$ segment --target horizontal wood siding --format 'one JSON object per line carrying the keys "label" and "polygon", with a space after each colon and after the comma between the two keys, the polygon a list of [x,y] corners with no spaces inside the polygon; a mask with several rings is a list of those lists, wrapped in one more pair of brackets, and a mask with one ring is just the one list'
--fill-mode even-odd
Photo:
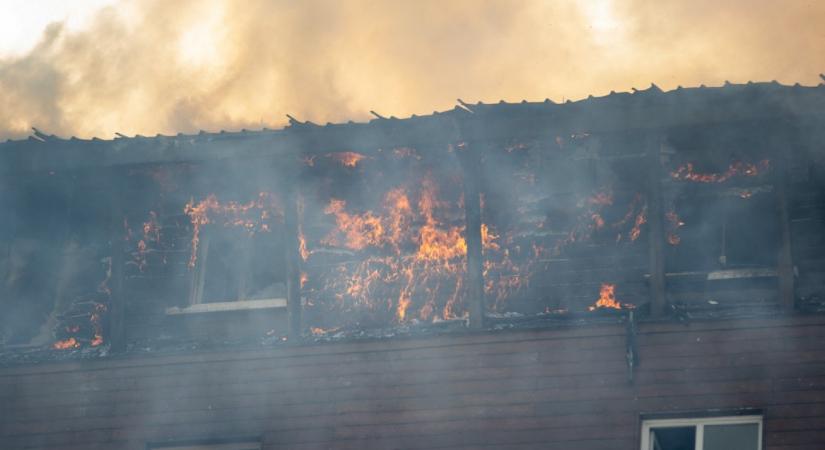
{"label": "horizontal wood siding", "polygon": [[763,409],[767,450],[810,450],[824,448],[825,438],[825,317],[810,316],[693,323],[641,323],[638,338],[640,361],[633,386],[626,381],[625,332],[622,325],[597,325],[557,329],[500,332],[379,341],[317,344],[264,350],[113,358],[104,360],[0,368],[0,449],[144,449],[147,442],[240,436],[261,436],[265,449],[474,448],[519,449],[638,449],[641,415],[749,407]]}

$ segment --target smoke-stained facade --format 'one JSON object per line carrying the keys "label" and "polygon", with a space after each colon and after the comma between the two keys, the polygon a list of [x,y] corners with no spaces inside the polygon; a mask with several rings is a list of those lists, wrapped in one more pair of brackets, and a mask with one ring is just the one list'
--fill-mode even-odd
{"label": "smoke-stained facade", "polygon": [[759,416],[763,448],[815,448],[821,437],[822,319],[817,315],[825,304],[822,117],[824,88],[751,83],[661,92],[657,87],[571,103],[467,104],[429,116],[321,126],[293,119],[286,129],[96,140],[62,139],[36,130],[30,139],[0,144],[6,170],[0,199],[9,219],[2,225],[2,395],[17,413],[4,414],[1,442],[10,448],[129,448],[251,439],[264,448],[638,448],[643,421],[662,417]]}

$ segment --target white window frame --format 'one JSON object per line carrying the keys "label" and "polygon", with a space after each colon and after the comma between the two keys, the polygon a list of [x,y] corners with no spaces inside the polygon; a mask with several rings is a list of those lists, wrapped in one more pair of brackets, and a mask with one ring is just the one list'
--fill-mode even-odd
{"label": "white window frame", "polygon": [[642,425],[641,446],[641,450],[653,450],[650,438],[651,434],[651,428],[660,428],[681,427],[696,426],[696,439],[695,450],[703,450],[704,427],[708,425],[725,425],[754,424],[758,424],[758,450],[762,450],[763,416],[759,415],[748,415],[746,416],[706,417],[698,418],[653,419],[649,420],[644,420]]}

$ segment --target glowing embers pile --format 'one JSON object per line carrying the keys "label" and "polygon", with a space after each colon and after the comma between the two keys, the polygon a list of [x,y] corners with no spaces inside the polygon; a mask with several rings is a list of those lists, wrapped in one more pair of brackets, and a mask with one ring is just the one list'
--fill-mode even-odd
{"label": "glowing embers pile", "polygon": [[260,192],[256,199],[243,204],[234,201],[222,202],[213,193],[197,203],[192,200],[185,205],[184,212],[189,216],[192,226],[191,253],[189,263],[190,268],[194,267],[196,262],[201,229],[204,225],[217,224],[226,227],[241,227],[251,235],[260,232],[269,232],[274,221],[283,222],[283,210],[281,202],[274,194],[267,192]]}
{"label": "glowing embers pile", "polygon": [[[415,187],[396,187],[385,194],[378,209],[351,213],[345,200],[331,198],[323,213],[334,218],[335,227],[319,240],[319,245],[302,254],[307,258],[307,273],[302,276],[308,308],[320,308],[334,317],[339,314],[351,314],[357,322],[383,324],[390,322],[404,323],[417,320],[426,322],[462,317],[465,313],[463,304],[467,246],[464,238],[463,209],[456,203],[440,199],[438,189],[432,177],[427,176]],[[337,256],[338,260],[328,263]],[[302,233],[301,240],[306,245]]]}

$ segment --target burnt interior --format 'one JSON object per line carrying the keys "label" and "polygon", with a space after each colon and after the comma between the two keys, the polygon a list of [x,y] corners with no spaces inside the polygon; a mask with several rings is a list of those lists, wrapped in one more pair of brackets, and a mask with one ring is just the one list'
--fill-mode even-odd
{"label": "burnt interior", "polygon": [[[511,127],[505,133],[467,132],[462,136],[441,131],[418,142],[403,136],[395,146],[298,144],[290,155],[232,158],[232,145],[226,144],[218,156],[95,168],[26,171],[25,176],[9,177],[0,195],[8,219],[0,225],[3,345],[83,349],[104,345],[112,326],[121,326],[130,342],[185,338],[216,339],[286,335],[290,251],[298,255],[303,333],[318,335],[464,321],[470,315],[471,294],[468,267],[468,182],[478,187],[484,307],[487,318],[499,320],[522,317],[589,318],[620,316],[633,309],[639,318],[652,314],[651,295],[657,270],[664,273],[665,314],[680,319],[776,313],[781,307],[782,274],[790,272],[796,309],[809,312],[822,310],[825,242],[822,150],[815,128],[772,120],[719,122],[645,130],[618,128],[599,130],[569,125],[538,133]],[[111,320],[112,288],[123,298],[122,324]],[[297,218],[293,236],[285,218],[293,206]],[[492,110],[490,120],[507,117],[507,111]],[[237,139],[259,139],[255,134],[240,134]],[[467,165],[468,154],[478,165]]]}

